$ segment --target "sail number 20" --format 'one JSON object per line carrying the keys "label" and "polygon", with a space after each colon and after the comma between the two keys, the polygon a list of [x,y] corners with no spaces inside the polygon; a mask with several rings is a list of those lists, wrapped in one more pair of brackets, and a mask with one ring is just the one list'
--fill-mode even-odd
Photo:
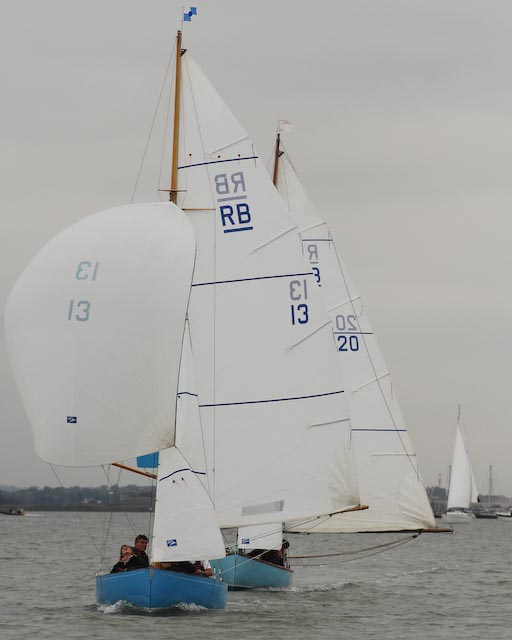
{"label": "sail number 20", "polygon": [[292,301],[291,308],[291,321],[292,325],[299,324],[305,324],[309,322],[309,311],[308,304],[304,301],[308,299],[307,285],[307,281],[305,280],[293,280],[289,282],[289,290],[290,300]]}
{"label": "sail number 20", "polygon": [[[82,299],[77,301],[73,299],[69,301],[68,312],[68,320],[70,321],[75,320],[80,322],[89,321],[91,304],[90,301]],[[94,282],[97,276],[99,267],[99,262],[81,261],[78,265],[75,271],[75,279],[80,281],[89,280]]]}
{"label": "sail number 20", "polygon": [[350,332],[356,332],[358,329],[356,315],[344,315],[338,314],[336,317],[336,328],[338,332],[343,332],[342,335],[337,335],[338,347],[338,351],[344,352],[345,351],[359,351],[359,340],[357,335],[350,335]]}

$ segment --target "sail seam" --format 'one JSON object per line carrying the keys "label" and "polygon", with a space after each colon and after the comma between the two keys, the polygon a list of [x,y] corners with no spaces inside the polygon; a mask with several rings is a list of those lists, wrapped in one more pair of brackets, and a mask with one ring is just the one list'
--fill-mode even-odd
{"label": "sail seam", "polygon": [[179,166],[178,169],[186,169],[196,167],[209,165],[227,162],[233,162],[238,161],[258,159],[258,156],[250,156],[248,157],[241,157],[224,159],[216,160],[200,163],[191,164],[187,165]]}
{"label": "sail seam", "polygon": [[269,239],[269,240],[262,244],[254,248],[251,252],[251,253],[255,253],[256,251],[260,250],[265,247],[289,233],[297,229],[297,225],[292,225],[294,226],[289,227],[277,235]]}
{"label": "sail seam", "polygon": [[202,472],[194,470],[190,468],[183,468],[175,471],[170,474],[159,479],[160,482],[171,477],[176,474],[182,472],[189,471],[197,475],[207,475],[206,472]]}
{"label": "sail seam", "polygon": [[320,227],[326,224],[324,220],[320,220],[320,221],[303,228],[300,231],[301,234],[307,231],[310,231],[315,228]]}
{"label": "sail seam", "polygon": [[333,335],[374,335],[373,332],[353,331],[337,331],[333,332]]}
{"label": "sail seam", "polygon": [[305,276],[311,276],[314,274],[311,272],[305,272],[307,273],[285,274],[281,274],[265,276],[261,276],[250,278],[244,278],[229,280],[215,281],[211,282],[195,283],[192,284],[192,287],[207,286],[212,285],[232,283],[245,282],[270,279],[283,278]]}
{"label": "sail seam", "polygon": [[344,393],[344,389],[331,392],[304,396],[269,399],[247,401],[224,403],[202,404],[199,405],[200,408],[204,408],[226,406],[232,406],[254,404],[269,403],[278,402],[299,400],[316,398],[329,396]]}
{"label": "sail seam", "polygon": [[[357,295],[359,296],[352,297],[342,302],[337,304],[332,307],[328,308],[328,311],[331,312],[338,308],[354,302],[361,299],[361,295]],[[356,316],[356,318],[358,314],[354,312]]]}
{"label": "sail seam", "polygon": [[352,389],[352,393],[354,393],[368,386],[380,381],[382,379],[391,375],[389,371],[385,373],[384,373],[379,376],[377,376],[373,379],[366,382]]}
{"label": "sail seam", "polygon": [[330,319],[326,319],[328,320],[322,324],[308,334],[300,340],[292,345],[289,349],[290,351],[317,333],[322,329],[327,326],[331,326],[331,323]]}
{"label": "sail seam", "polygon": [[407,432],[407,429],[387,428],[383,429],[377,428],[352,428],[351,431],[366,432]]}

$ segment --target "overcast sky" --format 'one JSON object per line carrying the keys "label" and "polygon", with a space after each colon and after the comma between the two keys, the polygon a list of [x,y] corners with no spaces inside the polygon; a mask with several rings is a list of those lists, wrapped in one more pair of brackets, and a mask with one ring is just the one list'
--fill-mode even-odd
{"label": "overcast sky", "polygon": [[[304,183],[328,223],[359,290],[388,365],[426,484],[437,484],[440,472],[446,482],[458,405],[462,404],[464,423],[480,492],[487,493],[488,465],[493,464],[496,490],[512,496],[510,379],[512,358],[512,251],[512,78],[512,4],[508,1],[476,0],[324,0],[320,3],[291,0],[197,0],[198,16],[185,28],[185,44],[252,137],[261,157],[270,157],[277,118],[291,120],[295,126],[284,142]],[[0,308],[18,276],[42,245],[64,228],[93,212],[129,202],[177,27],[180,3],[170,0],[17,0],[3,0],[0,27],[0,256]],[[51,469],[34,455],[30,428],[8,369],[3,341],[0,347],[0,484],[31,485],[57,484]],[[65,484],[102,482],[100,474],[63,473]],[[155,191],[141,195],[157,200]]]}

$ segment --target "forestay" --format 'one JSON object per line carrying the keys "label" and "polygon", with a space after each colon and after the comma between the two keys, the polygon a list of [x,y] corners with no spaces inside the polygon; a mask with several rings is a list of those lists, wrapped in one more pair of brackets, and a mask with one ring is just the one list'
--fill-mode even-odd
{"label": "forestay", "polygon": [[337,252],[331,235],[324,221],[320,218],[301,183],[288,157],[284,154],[280,157],[277,187],[291,215],[299,227],[304,254],[315,276],[316,283],[329,312],[339,360],[342,364],[349,399],[354,456],[358,477],[361,501],[369,506],[368,510],[345,514],[321,521],[313,529],[309,523],[304,527],[287,523],[287,528],[296,531],[305,529],[318,532],[385,531],[430,528],[435,526],[434,517],[418,471],[414,452],[398,404],[394,396],[390,376],[370,325],[360,296]]}
{"label": "forestay", "polygon": [[207,472],[205,447],[199,407],[190,335],[188,320],[185,325],[185,329],[180,367],[180,372],[177,399],[176,428],[176,437],[175,444],[183,456],[187,459],[188,463],[195,471],[197,477],[210,495],[211,490],[210,481]]}
{"label": "forestay", "polygon": [[180,171],[180,205],[189,215],[195,230],[198,248],[189,311],[190,328],[201,416],[215,508],[222,527],[275,522],[337,511],[358,504],[358,495],[351,461],[349,419],[328,316],[323,308],[311,269],[304,260],[297,232],[256,153],[249,138],[187,53],[183,54],[183,117]]}
{"label": "forestay", "polygon": [[4,324],[7,347],[15,379],[33,430],[36,452],[48,462],[71,466],[99,465],[148,453],[173,445],[177,383],[185,320],[195,255],[194,233],[188,219],[175,205],[158,203],[123,206],[92,215],[59,234],[40,251],[18,280],[7,302]]}

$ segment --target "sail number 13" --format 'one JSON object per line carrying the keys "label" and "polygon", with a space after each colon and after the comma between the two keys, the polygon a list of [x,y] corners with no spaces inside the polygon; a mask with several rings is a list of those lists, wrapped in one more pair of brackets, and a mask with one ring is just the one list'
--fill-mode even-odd
{"label": "sail number 13", "polygon": [[292,325],[301,324],[305,324],[309,322],[309,310],[308,305],[305,301],[308,299],[307,284],[306,278],[303,280],[292,280],[289,284],[289,291],[290,299],[292,302],[291,307],[291,321]]}
{"label": "sail number 13", "polygon": [[[69,302],[67,319],[70,321],[75,320],[80,322],[89,321],[91,305],[90,301],[82,299],[77,301],[72,298]],[[78,265],[75,272],[75,279],[80,281],[89,280],[93,282],[96,281],[99,267],[99,262],[81,261]]]}

